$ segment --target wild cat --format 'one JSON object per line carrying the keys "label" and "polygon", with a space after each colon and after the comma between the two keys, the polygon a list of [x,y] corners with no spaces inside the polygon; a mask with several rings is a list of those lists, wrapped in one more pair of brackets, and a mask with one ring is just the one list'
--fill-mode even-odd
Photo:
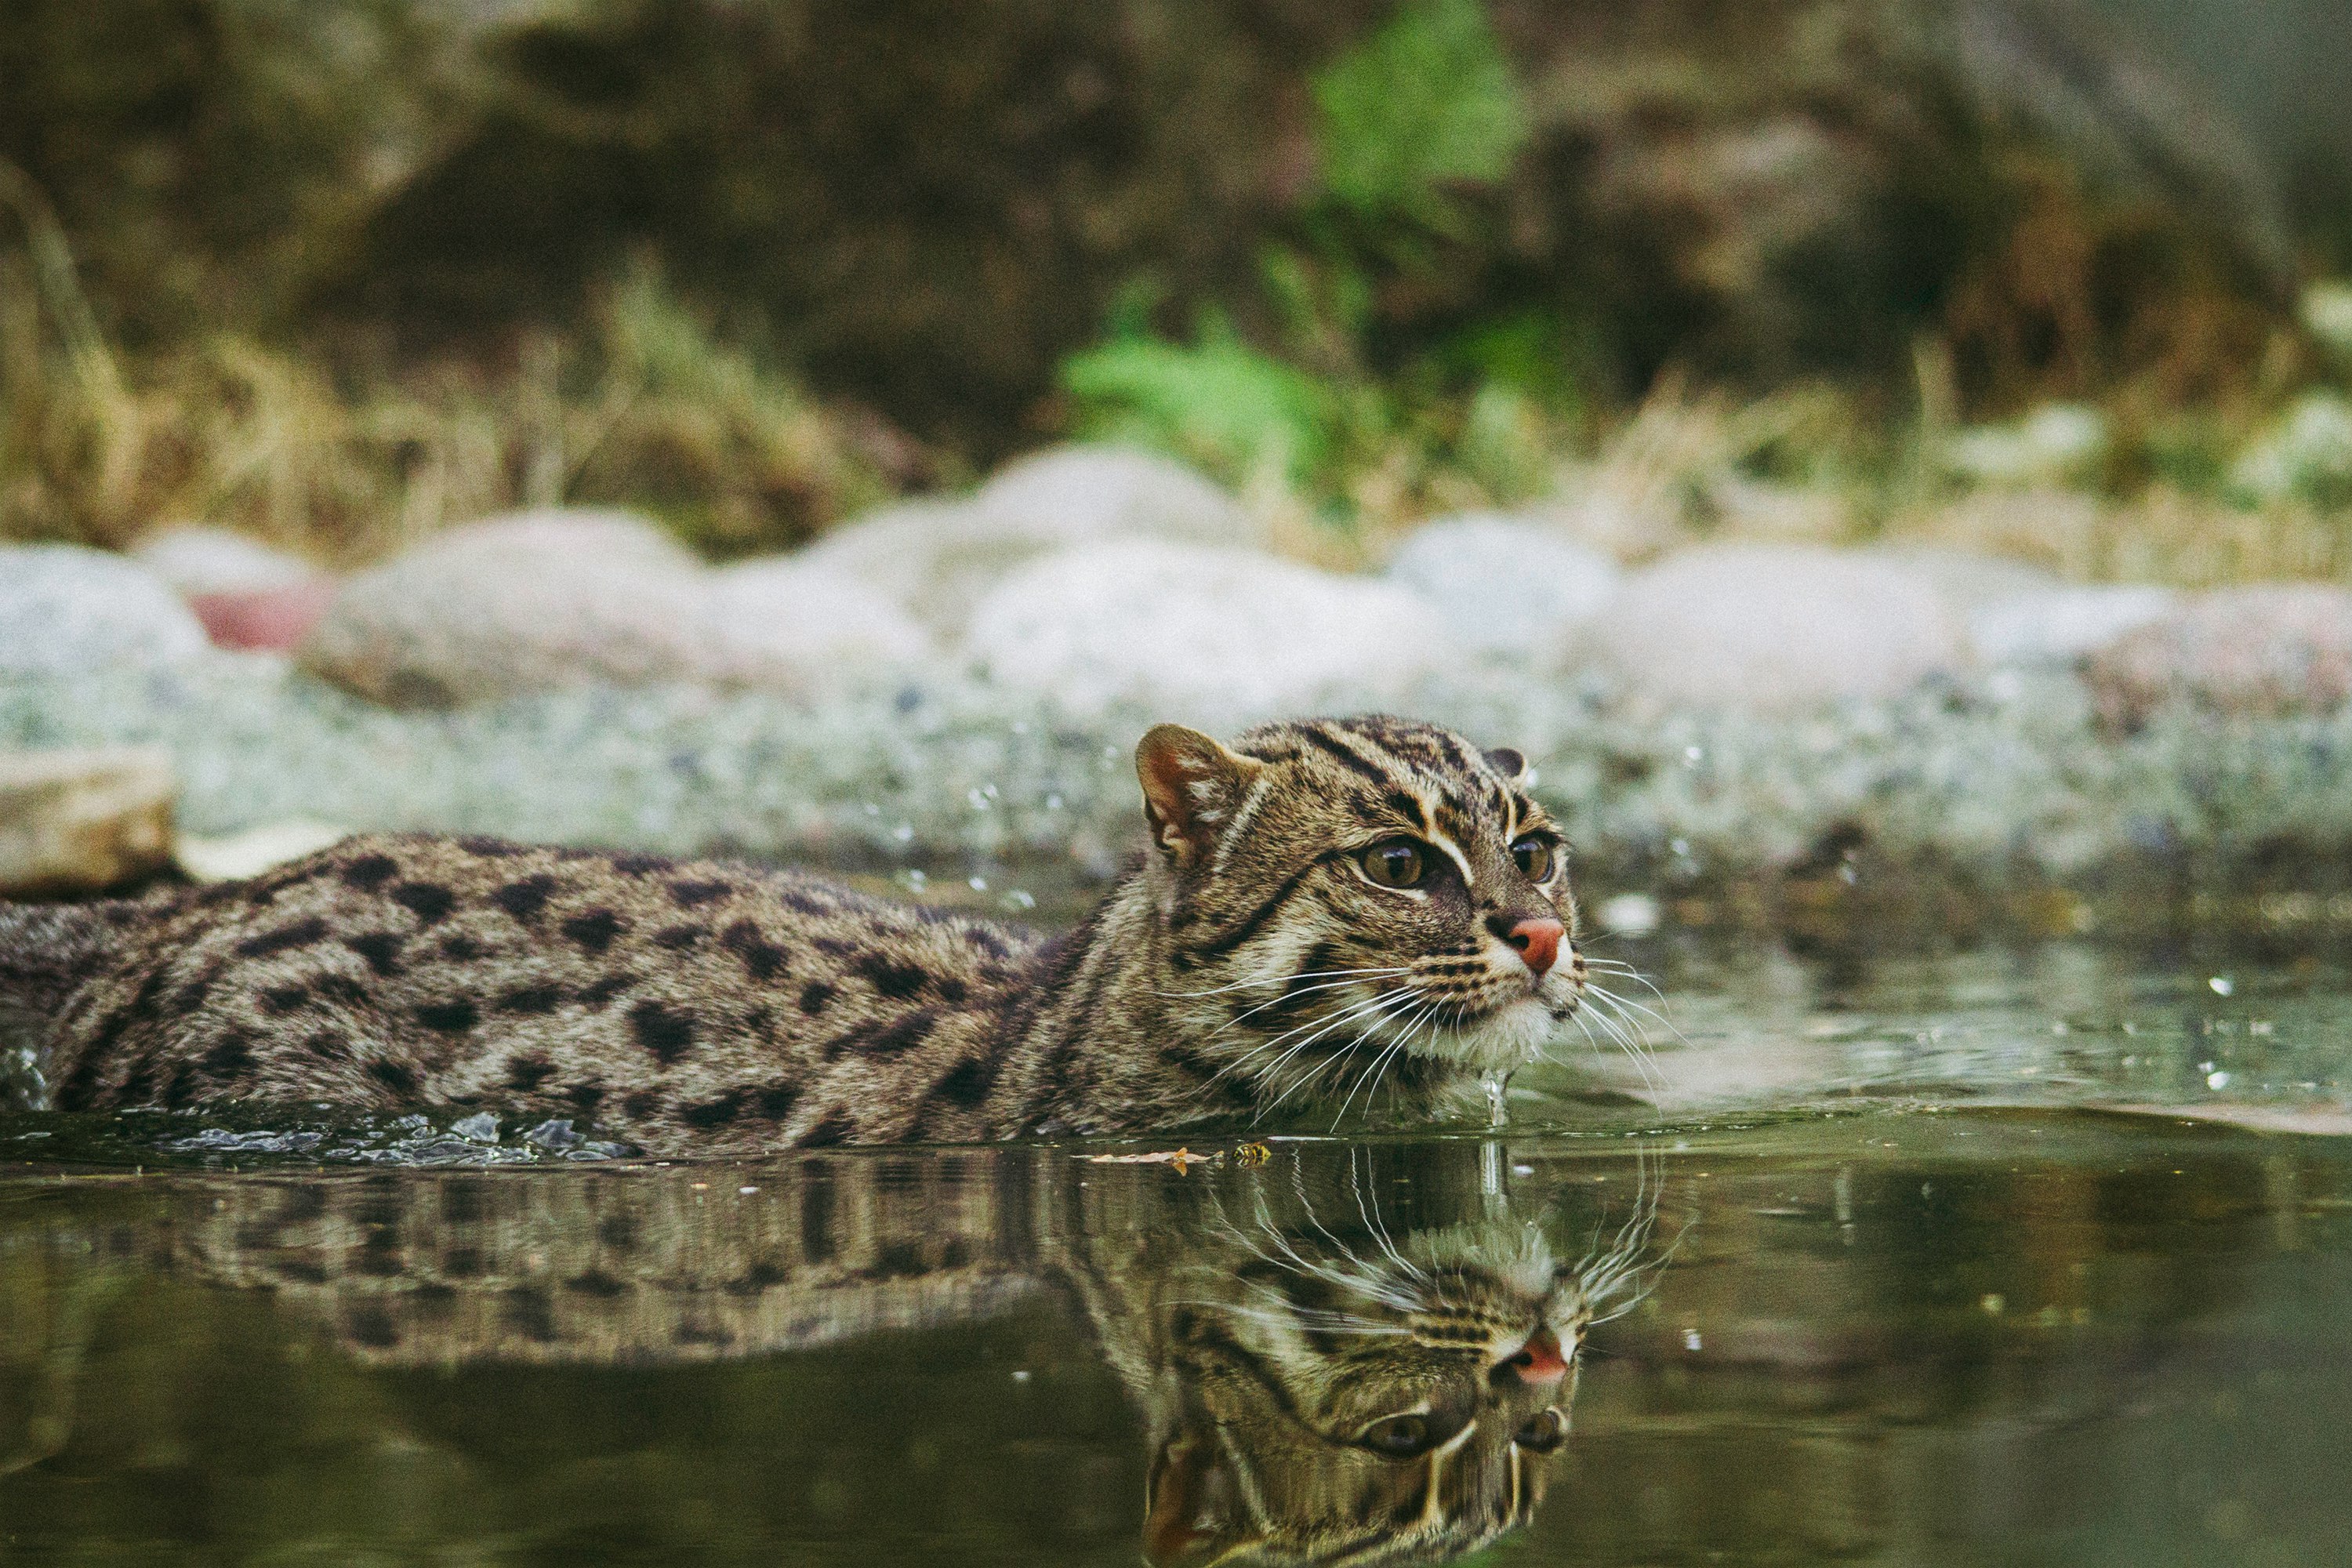
{"label": "wild cat", "polygon": [[1150,843],[1084,923],[1060,937],[876,900],[797,872],[461,837],[362,836],[254,879],[149,900],[55,909],[0,908],[0,1024],[13,1012],[65,1110],[261,1100],[380,1108],[480,1107],[583,1121],[652,1152],[730,1154],[792,1147],[1162,1131],[1319,1104],[1345,1112],[1379,1096],[1410,1112],[1516,1070],[1563,1035],[1588,991],[1561,832],[1528,792],[1525,759],[1423,722],[1375,716],[1265,724],[1227,744],[1178,725],[1151,729],[1136,752]]}

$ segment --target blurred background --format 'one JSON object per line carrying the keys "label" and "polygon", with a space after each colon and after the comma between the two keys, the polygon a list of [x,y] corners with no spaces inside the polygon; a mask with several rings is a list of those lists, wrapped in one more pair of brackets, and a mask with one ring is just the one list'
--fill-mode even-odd
{"label": "blurred background", "polygon": [[[1552,494],[1566,465],[1607,452],[1645,405],[1710,424],[1694,464],[1821,489],[1815,532],[1885,530],[1927,479],[2060,478],[2093,495],[2219,510],[2308,510],[2307,570],[2341,565],[2331,509],[2349,499],[2339,403],[2335,443],[2274,453],[2280,415],[2332,385],[2352,341],[2352,298],[2313,286],[2352,264],[2352,116],[2337,88],[2352,16],[2326,0],[1765,0],[1765,4],[1142,0],[1109,6],[735,4],[721,0],[22,0],[0,39],[7,313],[0,325],[0,526],[16,536],[124,545],[164,521],[223,522],[341,562],[378,553],[420,530],[528,501],[630,503],[720,554],[796,544],[888,494],[950,486],[1057,437],[1117,434],[1279,493],[1348,549],[1436,512]],[[1952,443],[1949,430],[2024,417],[2010,442]],[[2181,536],[2150,565],[2221,572]]]}
{"label": "blurred background", "polygon": [[[2027,679],[2020,744],[2045,758],[2088,747],[2177,781],[2167,715],[2332,721],[2352,678],[2352,119],[2339,87],[2352,14],[2332,0],[1163,0],[968,6],[788,0],[16,0],[0,46],[0,534],[33,546],[0,557],[0,740],[32,748],[158,742],[174,752],[187,822],[222,832],[295,816],[782,851],[1061,844],[1071,817],[983,833],[956,811],[966,793],[1091,800],[1094,748],[1151,716],[1223,722],[1359,700],[1482,722],[1558,761],[1592,844],[1647,866],[1832,864],[1850,838],[2044,868],[2352,831],[2309,773],[2223,816],[2151,795],[2111,811],[2090,785],[1974,774],[1893,809],[1880,779],[1823,797],[1819,750],[1779,752],[1791,713],[1846,725],[1829,749],[1877,768],[1885,748],[1836,713]],[[758,743],[661,702],[590,720],[548,694],[685,686],[803,704],[884,693],[832,733],[867,760],[747,814],[685,810],[774,773],[784,720],[730,708]],[[1666,798],[1656,781],[1756,715],[1748,774]],[[1003,739],[1033,710],[1081,723],[1058,761]],[[951,774],[938,820],[896,798],[920,771]],[[596,765],[583,735],[662,734]],[[104,679],[168,668],[179,697]],[[964,765],[939,733],[997,736]],[[226,734],[278,754],[241,772]]]}

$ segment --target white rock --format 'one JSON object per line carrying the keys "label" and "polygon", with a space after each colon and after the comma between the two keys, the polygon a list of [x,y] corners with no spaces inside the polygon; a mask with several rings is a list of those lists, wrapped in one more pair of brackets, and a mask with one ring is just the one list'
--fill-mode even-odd
{"label": "white rock", "polygon": [[1853,552],[1857,557],[1885,561],[1924,579],[1937,590],[1953,614],[1964,620],[1986,605],[2064,586],[2063,580],[2049,571],[2014,559],[1971,549],[1897,543],[1865,547]]}
{"label": "white rock", "polygon": [[131,558],[155,574],[182,595],[259,592],[285,588],[311,581],[321,575],[318,568],[303,559],[233,531],[210,527],[177,526],[148,535],[130,552]]}
{"label": "white rock", "polygon": [[649,522],[618,512],[547,510],[503,517],[453,529],[389,563],[352,577],[299,652],[306,668],[349,689],[394,706],[453,706],[600,681],[624,685],[700,679],[712,668],[704,571],[695,558]]}
{"label": "white rock", "polygon": [[1050,555],[1006,578],[973,611],[966,650],[998,681],[1045,692],[1075,712],[1094,712],[1124,700],[1172,718],[1215,724],[1314,710],[1330,698],[1363,701],[1398,691],[1433,667],[1458,656],[1443,622],[1417,595],[1391,584],[1330,574],[1247,551],[1144,540],[1087,545]]}
{"label": "white rock", "polygon": [[1007,465],[972,497],[972,508],[982,515],[1015,521],[1045,537],[1066,542],[1140,536],[1226,545],[1253,544],[1260,532],[1255,523],[1234,498],[1186,465],[1162,456],[1118,447],[1067,446],[1036,453]]}
{"label": "white rock", "polygon": [[796,557],[777,557],[747,562],[712,574],[708,608],[716,659],[736,681],[804,690],[842,688],[928,662],[936,657],[936,647],[925,628],[894,600],[864,579]]}
{"label": "white rock", "polygon": [[177,865],[192,880],[202,883],[252,878],[325,848],[350,836],[350,828],[299,817],[263,825],[232,834],[211,836],[181,835],[173,855]]}
{"label": "white rock", "polygon": [[152,667],[173,664],[202,655],[208,644],[202,625],[168,585],[146,569],[119,556],[74,545],[0,547],[0,674],[64,673],[115,666]]}
{"label": "white rock", "polygon": [[1464,647],[1548,665],[1559,660],[1577,626],[1602,610],[1621,585],[1622,573],[1614,562],[1600,552],[1570,542],[1549,527],[1496,513],[1470,513],[1433,521],[1412,534],[1391,562],[1385,577],[1428,600]]}
{"label": "white rock", "polygon": [[1055,449],[1013,463],[964,501],[921,501],[893,506],[837,529],[801,554],[808,563],[859,576],[900,604],[933,630],[950,638],[960,632],[979,597],[1009,572],[1046,552],[1092,542],[1142,537],[1219,545],[1254,544],[1261,531],[1234,500],[1192,471],[1169,459],[1116,447],[1076,447]]}
{"label": "white rock", "polygon": [[1933,673],[1959,668],[1967,658],[1960,630],[1933,583],[1922,574],[1870,555],[1801,546],[1726,545],[1690,550],[1639,573],[1589,627],[1584,646],[1634,693],[1662,705],[1788,711],[1845,699],[1889,697]]}
{"label": "white rock", "polygon": [[2179,599],[2173,590],[2149,585],[2051,585],[1990,598],[1967,613],[1968,637],[1979,660],[1987,664],[2063,663],[2095,653],[2128,633],[2167,616]]}

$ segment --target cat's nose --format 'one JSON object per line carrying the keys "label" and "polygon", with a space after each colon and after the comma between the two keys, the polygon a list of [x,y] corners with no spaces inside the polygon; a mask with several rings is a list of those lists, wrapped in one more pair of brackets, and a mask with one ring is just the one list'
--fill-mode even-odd
{"label": "cat's nose", "polygon": [[1554,964],[1566,932],[1563,922],[1552,917],[1516,917],[1504,914],[1489,921],[1496,935],[1517,952],[1536,978],[1541,979]]}
{"label": "cat's nose", "polygon": [[1539,1328],[1515,1354],[1504,1359],[1497,1369],[1498,1375],[1507,1373],[1529,1384],[1539,1385],[1559,1382],[1569,1369],[1559,1341],[1549,1328]]}

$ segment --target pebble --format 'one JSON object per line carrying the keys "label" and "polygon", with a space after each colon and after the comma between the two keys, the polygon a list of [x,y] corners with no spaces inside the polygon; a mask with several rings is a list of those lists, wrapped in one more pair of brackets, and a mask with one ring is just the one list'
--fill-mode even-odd
{"label": "pebble", "polygon": [[1009,576],[974,608],[965,652],[998,683],[1046,696],[1070,713],[1097,714],[1123,701],[1200,722],[1231,724],[1393,696],[1425,670],[1457,654],[1437,613],[1408,591],[1389,584],[1328,574],[1252,552],[1142,539],[1080,547],[1049,555]]}
{"label": "pebble", "polygon": [[1258,543],[1261,531],[1238,502],[1193,471],[1167,458],[1120,448],[1080,446],[1057,448],[1013,463],[966,500],[921,500],[896,505],[838,528],[802,554],[804,561],[861,579],[898,603],[937,635],[950,641],[962,631],[974,604],[1006,575],[1045,553],[1083,544],[1139,538],[1234,547]]}
{"label": "pebble", "polygon": [[704,584],[700,563],[648,521],[620,512],[543,510],[497,518],[449,530],[397,558],[350,578],[297,655],[304,668],[346,689],[394,708],[451,707],[602,682],[621,685],[689,679],[708,669],[711,655],[704,623]]}
{"label": "pebble", "polygon": [[109,667],[152,668],[178,664],[201,655],[208,646],[203,626],[167,584],[149,570],[118,555],[72,545],[0,546],[0,675],[66,672]]}
{"label": "pebble", "polygon": [[2215,590],[2189,599],[2094,655],[2086,671],[2099,710],[2110,723],[2135,727],[2168,703],[2184,702],[2229,715],[2264,717],[2334,713],[2352,696],[2352,590],[2315,584],[2269,584]]}
{"label": "pebble", "polygon": [[1867,554],[1809,547],[1742,544],[1695,548],[1639,572],[1588,628],[1584,647],[1626,689],[1659,706],[1790,712],[1843,700],[1892,698],[1933,675],[1964,668],[1968,655],[1961,633],[1933,583],[1922,573]]}
{"label": "pebble", "polygon": [[1504,514],[1471,513],[1433,521],[1412,533],[1387,568],[1386,580],[1419,595],[1438,612],[1460,647],[1551,667],[1563,658],[1576,628],[1604,608],[1621,586],[1622,574],[1610,556],[1566,539],[1557,529]]}
{"label": "pebble", "polygon": [[1979,659],[1989,666],[2069,662],[2101,651],[2137,629],[2162,619],[2180,602],[2176,591],[2153,585],[2100,584],[2093,585],[2054,585],[2000,595],[1978,604],[1967,616],[1969,639]]}

